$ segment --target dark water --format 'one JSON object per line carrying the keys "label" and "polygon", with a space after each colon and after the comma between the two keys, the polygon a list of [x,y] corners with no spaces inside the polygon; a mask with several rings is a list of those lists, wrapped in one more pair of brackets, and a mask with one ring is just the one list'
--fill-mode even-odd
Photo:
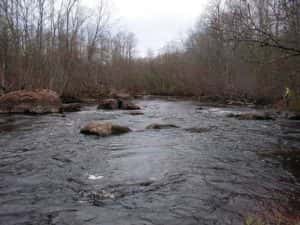
{"label": "dark water", "polygon": [[[159,100],[137,102],[143,107],[144,115],[133,116],[121,111],[111,112],[98,111],[92,106],[81,112],[66,114],[66,118],[58,115],[48,115],[35,117],[18,115],[0,117],[0,224],[7,225],[15,224],[54,225],[129,225],[153,224],[166,225],[243,224],[245,217],[270,209],[284,210],[293,215],[299,215],[300,204],[299,161],[295,160],[289,163],[289,159],[269,158],[262,157],[256,153],[282,149],[292,149],[300,147],[300,124],[283,120],[271,121],[241,121],[224,116],[229,112],[250,110],[241,108],[205,108],[199,111],[195,102],[175,102]],[[80,127],[93,120],[113,121],[118,124],[130,126],[134,132],[120,136],[104,138],[85,136],[79,133]],[[144,127],[152,123],[173,123],[181,128],[156,131],[152,130],[143,131]],[[198,128],[195,130],[185,130],[189,128]]]}

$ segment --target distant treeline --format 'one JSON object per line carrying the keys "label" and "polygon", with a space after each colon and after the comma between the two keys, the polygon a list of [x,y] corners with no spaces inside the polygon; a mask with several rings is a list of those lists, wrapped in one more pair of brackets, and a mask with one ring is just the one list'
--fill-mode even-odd
{"label": "distant treeline", "polygon": [[211,1],[206,13],[200,17],[198,22],[194,29],[188,33],[188,37],[180,43],[171,43],[158,57],[150,58],[137,63],[144,68],[143,73],[137,77],[142,77],[144,85],[142,89],[155,93],[167,94],[206,95],[211,95],[232,97],[265,98],[272,100],[283,95],[286,86],[299,94],[300,88],[300,0],[279,0],[220,0]]}
{"label": "distant treeline", "polygon": [[131,92],[167,95],[225,96],[235,98],[263,98],[274,100],[282,96],[285,87],[289,87],[295,94],[300,92],[300,0],[219,0],[211,1],[205,12],[199,19],[196,26],[188,33],[185,40],[168,44],[157,56],[150,54],[144,58],[136,58],[135,53],[136,41],[134,35],[128,32],[120,32],[114,35],[109,11],[104,1],[100,1],[97,9],[92,13],[81,6],[79,0],[2,0],[0,8],[0,43],[1,47],[0,64],[1,86],[7,89],[36,88],[43,87],[53,89],[64,95],[98,95],[110,89],[123,89]]}
{"label": "distant treeline", "polygon": [[81,0],[0,0],[0,7],[0,85],[5,91],[21,89],[49,88],[65,95],[91,95],[103,90],[106,84],[123,83],[120,74],[126,76],[126,72],[121,68],[132,60],[135,43],[135,36],[131,33],[122,31],[112,34],[113,26],[109,7],[106,1],[99,0],[96,8],[92,10],[83,6]]}

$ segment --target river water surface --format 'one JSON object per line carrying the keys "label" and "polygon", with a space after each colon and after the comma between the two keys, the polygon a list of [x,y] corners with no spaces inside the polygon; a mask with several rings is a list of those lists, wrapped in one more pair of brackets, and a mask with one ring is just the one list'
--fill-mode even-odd
{"label": "river water surface", "polygon": [[[63,117],[59,115],[28,116],[22,115],[0,116],[0,225],[140,225],[144,224],[171,225],[217,225],[242,224],[246,217],[264,212],[284,211],[293,216],[300,214],[300,184],[299,161],[290,158],[284,159],[259,156],[261,152],[289,149],[300,149],[300,124],[286,120],[266,121],[243,121],[225,117],[229,112],[241,112],[251,110],[244,108],[224,108],[204,107],[200,110],[195,102],[185,101],[142,100],[137,102],[143,109],[144,115],[131,115],[126,111],[103,111],[91,106],[80,112],[70,113]],[[129,126],[134,131],[124,135],[104,138],[81,135],[78,130],[87,123],[95,120],[111,121],[117,124]],[[172,124],[180,127],[164,130],[143,130],[146,126],[153,123]]]}

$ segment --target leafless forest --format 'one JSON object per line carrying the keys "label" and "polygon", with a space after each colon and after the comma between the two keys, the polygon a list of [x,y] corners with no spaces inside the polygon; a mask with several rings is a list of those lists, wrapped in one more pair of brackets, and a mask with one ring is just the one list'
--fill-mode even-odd
{"label": "leafless forest", "polygon": [[188,31],[184,40],[168,43],[158,55],[149,53],[147,57],[138,57],[136,53],[136,37],[129,31],[117,31],[115,23],[111,18],[112,12],[104,0],[98,1],[98,7],[91,10],[84,7],[79,0],[0,0],[0,7],[0,68],[1,88],[4,92],[21,89],[49,88],[65,96],[97,96],[111,89],[121,89],[136,93],[173,95],[220,96],[275,100],[279,98],[287,86],[299,95],[300,79],[300,0],[225,0],[211,1],[209,6],[193,28]]}

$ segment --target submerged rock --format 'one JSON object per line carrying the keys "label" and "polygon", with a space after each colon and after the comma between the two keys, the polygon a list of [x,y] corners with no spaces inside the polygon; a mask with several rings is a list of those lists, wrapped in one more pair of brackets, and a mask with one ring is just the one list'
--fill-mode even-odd
{"label": "submerged rock", "polygon": [[141,108],[130,101],[129,100],[119,99],[105,99],[99,102],[98,109],[113,110],[137,110],[141,109]]}
{"label": "submerged rock", "polygon": [[55,92],[51,90],[44,89],[40,90],[36,90],[32,91],[22,90],[11,92],[0,97],[0,113],[31,113],[35,114],[50,113],[56,113],[60,112],[62,105],[59,95]]}
{"label": "submerged rock", "polygon": [[128,127],[123,126],[115,125],[111,123],[95,122],[91,122],[81,129],[81,133],[89,135],[96,135],[104,137],[112,135],[115,135],[127,133],[131,131]]}
{"label": "submerged rock", "polygon": [[148,129],[158,129],[156,130],[163,129],[168,129],[175,128],[179,128],[178,126],[171,124],[153,124],[149,125],[145,128]]}
{"label": "submerged rock", "polygon": [[188,128],[184,130],[191,133],[203,133],[208,132],[212,129],[208,128],[198,128],[194,127],[192,128]]}
{"label": "submerged rock", "polygon": [[126,197],[142,193],[146,193],[148,192],[157,190],[164,186],[162,185],[164,184],[154,183],[154,181],[143,181],[145,182],[141,182],[129,184],[116,184],[110,185],[101,190],[89,192],[85,194],[89,201],[91,203],[95,206],[102,206],[106,203],[111,201],[120,199]]}
{"label": "submerged rock", "polygon": [[236,114],[230,113],[232,114],[228,114],[227,117],[234,118],[241,120],[274,120],[274,118],[268,114],[266,113],[258,114],[260,113],[248,113],[240,114]]}

